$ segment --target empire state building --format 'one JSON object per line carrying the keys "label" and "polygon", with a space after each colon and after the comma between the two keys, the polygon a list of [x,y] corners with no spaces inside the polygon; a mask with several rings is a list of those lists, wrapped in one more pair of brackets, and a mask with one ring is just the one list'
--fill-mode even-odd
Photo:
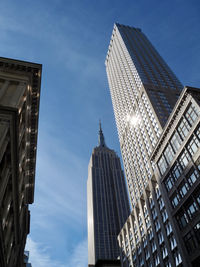
{"label": "empire state building", "polygon": [[121,166],[119,157],[116,154],[114,150],[109,149],[106,145],[100,123],[99,136],[99,142],[98,146],[94,148],[89,164],[88,171],[87,192],[88,214],[88,265],[95,266],[98,260],[104,260],[116,261],[119,256],[119,246],[117,241],[117,237],[121,229],[130,213],[130,209],[129,204],[124,175]]}

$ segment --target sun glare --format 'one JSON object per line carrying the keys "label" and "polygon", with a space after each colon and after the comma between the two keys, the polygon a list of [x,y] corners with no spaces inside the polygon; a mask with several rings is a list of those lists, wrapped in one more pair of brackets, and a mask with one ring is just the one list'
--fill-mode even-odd
{"label": "sun glare", "polygon": [[133,116],[127,115],[127,119],[126,117],[127,122],[129,122],[132,126],[136,126],[139,120],[139,117],[134,115]]}

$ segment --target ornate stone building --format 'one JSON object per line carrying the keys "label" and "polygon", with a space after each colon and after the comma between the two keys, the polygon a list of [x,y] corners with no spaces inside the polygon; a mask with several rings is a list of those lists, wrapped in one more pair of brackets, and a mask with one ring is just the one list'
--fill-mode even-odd
{"label": "ornate stone building", "polygon": [[[176,105],[165,127],[157,145],[156,146],[151,159],[156,164],[155,177],[159,185],[160,192],[166,205],[166,208],[169,215],[169,219],[172,223],[173,232],[178,242],[181,246],[183,251],[185,262],[182,263],[186,266],[194,266],[198,267],[200,264],[200,148],[200,89],[188,87],[186,87]],[[170,246],[173,251],[174,244]]]}
{"label": "ornate stone building", "polygon": [[30,220],[29,204],[33,204],[34,198],[35,171],[37,143],[39,107],[42,65],[38,64],[5,58],[0,58],[0,267],[19,267],[23,266],[24,254],[24,249],[28,232],[29,234]]}

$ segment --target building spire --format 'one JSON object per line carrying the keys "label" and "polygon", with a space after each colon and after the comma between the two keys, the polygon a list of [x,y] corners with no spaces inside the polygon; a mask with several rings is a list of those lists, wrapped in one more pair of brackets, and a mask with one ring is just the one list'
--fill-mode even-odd
{"label": "building spire", "polygon": [[101,126],[101,120],[99,120],[99,137],[98,135],[99,146],[104,147],[106,147],[105,141],[103,133]]}

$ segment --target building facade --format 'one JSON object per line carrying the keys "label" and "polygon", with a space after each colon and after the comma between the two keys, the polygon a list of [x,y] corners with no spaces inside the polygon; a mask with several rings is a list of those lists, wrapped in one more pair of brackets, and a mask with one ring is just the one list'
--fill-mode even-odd
{"label": "building facade", "polygon": [[183,89],[182,85],[140,29],[118,24],[115,23],[105,63],[113,106],[119,138],[121,150],[132,208],[131,214],[122,229],[118,237],[121,254],[122,266],[164,266],[168,267],[177,266],[191,266],[183,245],[177,238],[176,229],[170,219],[171,215],[168,207],[169,203],[164,199],[161,190],[157,177],[154,173],[156,164],[151,159],[152,153],[160,139],[164,127]]}
{"label": "building facade", "polygon": [[151,158],[156,165],[155,176],[160,188],[160,193],[163,197],[165,203],[167,203],[166,207],[170,216],[170,220],[173,225],[178,243],[182,245],[187,261],[184,265],[189,266],[200,267],[200,148],[200,89],[186,87],[176,105],[153,153]]}
{"label": "building facade", "polygon": [[24,249],[28,232],[29,234],[30,220],[29,204],[33,203],[34,199],[35,169],[37,144],[38,122],[39,102],[40,96],[41,74],[42,65],[5,58],[0,58],[0,266],[5,267],[19,267],[24,266]]}
{"label": "building facade", "polygon": [[88,217],[88,266],[100,266],[97,264],[104,264],[109,262],[109,264],[118,264],[117,259],[120,255],[117,237],[121,229],[130,213],[130,209],[129,204],[125,181],[119,158],[114,151],[110,149],[106,146],[103,133],[100,124],[99,137],[99,145],[94,148],[89,164],[88,170],[87,193]]}

